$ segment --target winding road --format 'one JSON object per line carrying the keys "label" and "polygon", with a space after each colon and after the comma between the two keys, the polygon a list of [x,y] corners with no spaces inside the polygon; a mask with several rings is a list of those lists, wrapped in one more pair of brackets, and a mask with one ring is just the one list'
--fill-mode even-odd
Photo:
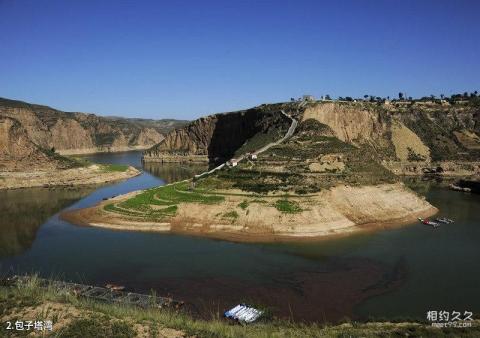
{"label": "winding road", "polygon": [[[298,121],[292,117],[281,110],[280,113],[289,118],[292,122],[285,136],[278,140],[274,142],[270,143],[259,149],[253,152],[252,154],[258,155],[266,151],[272,147],[277,145],[283,142],[287,139],[292,136],[295,131],[298,124]],[[208,175],[216,171],[221,169],[226,166],[228,162],[235,160],[237,163],[245,159],[245,155],[239,156],[241,157],[233,158],[210,170],[194,176],[196,178],[200,178],[203,176]]]}

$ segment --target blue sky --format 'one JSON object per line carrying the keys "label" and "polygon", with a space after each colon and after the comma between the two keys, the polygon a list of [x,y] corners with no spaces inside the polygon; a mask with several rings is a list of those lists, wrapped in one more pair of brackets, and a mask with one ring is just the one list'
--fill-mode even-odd
{"label": "blue sky", "polygon": [[374,0],[328,1],[97,1],[0,0],[0,96],[48,105],[64,110],[133,117],[191,119],[212,113],[246,108],[263,103],[283,101],[305,94],[340,96],[362,96],[366,94],[393,96],[402,91],[411,96],[418,96],[480,90],[480,1]]}

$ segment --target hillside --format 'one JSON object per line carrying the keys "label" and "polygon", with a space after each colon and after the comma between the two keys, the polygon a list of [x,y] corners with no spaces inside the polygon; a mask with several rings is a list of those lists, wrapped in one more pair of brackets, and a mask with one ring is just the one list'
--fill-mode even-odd
{"label": "hillside", "polygon": [[[349,102],[325,102],[321,102],[270,104],[257,107],[244,111],[212,115],[196,120],[184,127],[171,132],[161,142],[144,153],[145,160],[170,162],[190,160],[200,160],[214,162],[228,159],[259,148],[264,144],[280,138],[288,128],[289,122],[279,111],[283,111],[297,118],[300,124],[296,134],[282,151],[291,151],[284,159],[290,167],[296,162],[309,161],[314,160],[310,156],[336,154],[337,150],[327,148],[333,145],[313,139],[323,136],[316,132],[328,127],[330,140],[337,144],[349,145],[352,151],[364,153],[371,159],[396,174],[413,175],[421,175],[427,172],[432,173],[454,175],[476,174],[480,170],[477,163],[480,159],[480,106],[472,104],[445,105],[441,104],[422,104],[414,102],[391,103]],[[297,149],[304,153],[309,146],[317,149],[306,157],[293,156]],[[310,129],[306,136],[305,128]],[[318,122],[315,127],[311,121]],[[275,162],[280,161],[278,155]],[[270,156],[277,156],[273,152]]]}
{"label": "hillside", "polygon": [[187,121],[166,120],[125,119],[116,117],[102,117],[91,114],[72,112],[64,112],[45,106],[27,103],[25,102],[0,98],[0,116],[17,120],[26,131],[30,140],[41,148],[50,150],[54,148],[59,154],[74,154],[110,151],[121,151],[135,149],[146,149],[161,141],[164,135],[173,129],[184,125]]}
{"label": "hillside", "polygon": [[[438,210],[403,184],[398,176],[402,174],[419,175],[425,174],[471,176],[479,172],[480,164],[477,143],[479,129],[477,107],[468,105],[446,107],[440,104],[426,105],[383,104],[364,102],[292,102],[283,104],[265,105],[244,111],[204,117],[168,134],[159,144],[145,152],[145,161],[207,161],[214,163],[236,158],[214,171],[186,182],[134,192],[101,203],[95,207],[63,213],[62,217],[71,222],[102,227],[138,231],[162,231],[193,234],[239,241],[267,241],[315,238],[412,223],[419,217],[425,218],[434,215]],[[295,126],[293,134],[285,139],[286,130]],[[253,151],[256,156],[241,156]]]}
{"label": "hillside", "polygon": [[217,163],[230,159],[240,150],[247,151],[270,141],[280,138],[286,131],[290,124],[290,120],[278,112],[282,109],[293,108],[293,106],[271,105],[265,105],[237,112],[218,114],[200,118],[183,127],[172,131],[159,144],[144,152],[144,160],[152,162],[181,162],[188,161]]}
{"label": "hillside", "polygon": [[40,147],[31,141],[26,130],[16,119],[0,116],[0,170],[17,171],[30,170],[33,162],[37,169],[63,169],[72,167],[72,163],[67,159],[52,152]]}

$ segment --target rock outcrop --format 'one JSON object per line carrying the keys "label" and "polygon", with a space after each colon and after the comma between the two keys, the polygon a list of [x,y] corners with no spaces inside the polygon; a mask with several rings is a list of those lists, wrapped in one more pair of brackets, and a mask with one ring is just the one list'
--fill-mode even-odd
{"label": "rock outcrop", "polygon": [[17,171],[30,169],[33,163],[37,168],[44,169],[52,169],[62,167],[66,164],[52,154],[44,150],[31,141],[26,131],[17,120],[7,117],[0,116],[0,170]]}
{"label": "rock outcrop", "polygon": [[292,121],[280,113],[280,107],[269,105],[236,112],[211,115],[206,117],[199,118],[182,128],[171,131],[159,144],[144,152],[144,161],[149,162],[155,161],[162,162],[174,162],[193,161],[214,163],[232,158],[239,149],[255,142],[259,143],[258,148],[261,144],[261,140],[278,139],[287,131]]}
{"label": "rock outcrop", "polygon": [[[381,104],[365,102],[311,102],[307,104],[289,103],[264,105],[248,110],[225,114],[217,114],[201,118],[180,129],[172,131],[159,144],[144,152],[144,161],[178,162],[191,161],[219,162],[248,151],[258,149],[275,135],[278,140],[288,127],[288,119],[283,118],[279,112],[283,110],[301,120],[297,133],[304,133],[302,126],[307,120],[314,120],[327,127],[329,135],[344,143],[349,144],[369,154],[395,174],[406,175],[422,175],[438,168],[446,175],[461,175],[478,173],[480,169],[478,163],[480,159],[480,107],[473,105],[457,105],[447,106],[438,104],[428,105],[413,103],[407,104]],[[303,134],[303,138],[308,139],[309,135]],[[457,168],[452,163],[461,163]],[[325,154],[329,154],[326,148]]]}
{"label": "rock outcrop", "polygon": [[384,165],[395,174],[412,175],[422,175],[426,173],[440,173],[446,175],[468,175],[477,174],[480,170],[480,108],[472,105],[443,106],[439,104],[423,105],[412,103],[408,105],[382,105],[362,102],[350,103],[339,103],[330,102],[313,104],[306,108],[302,120],[313,119],[330,127],[336,137],[340,140],[358,147],[369,148]]}
{"label": "rock outcrop", "polygon": [[6,117],[17,120],[25,130],[30,140],[43,149],[52,149],[61,154],[75,154],[114,151],[122,151],[136,149],[146,149],[161,141],[164,135],[173,129],[184,125],[187,121],[167,120],[126,119],[117,117],[101,117],[93,114],[64,112],[45,106],[0,98],[0,116]]}

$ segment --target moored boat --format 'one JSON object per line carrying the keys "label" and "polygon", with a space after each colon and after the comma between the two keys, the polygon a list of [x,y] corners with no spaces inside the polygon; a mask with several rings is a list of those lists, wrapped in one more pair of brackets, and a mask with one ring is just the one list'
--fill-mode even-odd
{"label": "moored boat", "polygon": [[454,221],[450,219],[443,217],[441,218],[437,218],[436,221],[441,223],[448,224],[453,223]]}
{"label": "moored boat", "polygon": [[426,219],[418,218],[420,222],[426,225],[429,225],[434,227],[434,228],[439,226],[440,224],[437,222]]}

